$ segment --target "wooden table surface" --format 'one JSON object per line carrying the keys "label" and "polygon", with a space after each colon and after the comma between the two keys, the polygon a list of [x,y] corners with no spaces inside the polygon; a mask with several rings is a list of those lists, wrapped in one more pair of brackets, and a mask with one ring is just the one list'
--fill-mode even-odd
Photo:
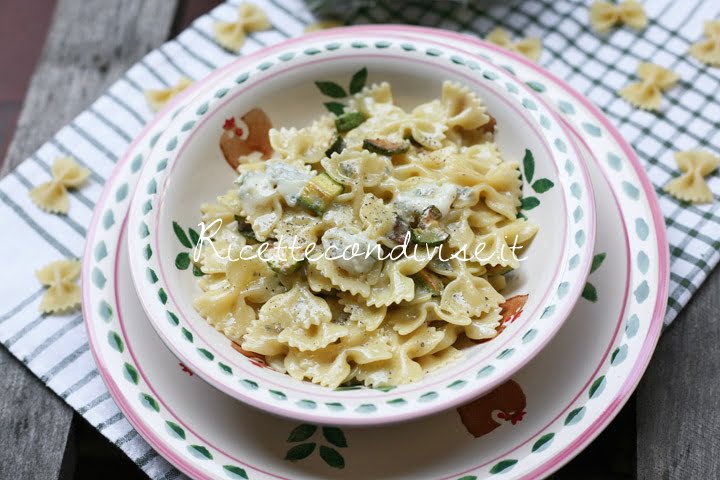
{"label": "wooden table surface", "polygon": [[[716,270],[661,339],[648,370],[631,400],[609,427],[589,448],[553,477],[560,478],[720,479],[720,408],[720,321],[720,273]],[[217,0],[58,0],[40,58],[29,86],[14,135],[0,173],[5,174],[34,151],[57,130],[85,108],[127,69],[149,51],[173,36],[193,17],[217,4]],[[101,475],[122,478],[142,478],[144,474],[45,386],[4,348],[0,348],[0,479],[49,479],[96,478]]]}

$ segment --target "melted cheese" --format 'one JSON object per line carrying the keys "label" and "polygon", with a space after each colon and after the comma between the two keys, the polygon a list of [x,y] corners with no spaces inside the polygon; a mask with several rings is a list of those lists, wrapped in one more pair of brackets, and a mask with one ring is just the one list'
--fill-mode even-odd
{"label": "melted cheese", "polygon": [[448,214],[451,205],[457,196],[458,192],[458,186],[451,183],[440,185],[433,183],[424,183],[408,191],[400,193],[395,200],[394,205],[402,215],[411,215],[420,213],[427,208],[434,205],[441,211],[443,216]]}
{"label": "melted cheese", "polygon": [[341,268],[350,273],[359,274],[366,273],[371,270],[377,261],[379,252],[379,246],[377,242],[367,237],[365,233],[357,231],[353,232],[345,228],[334,227],[326,231],[322,238],[322,244],[329,257]]}

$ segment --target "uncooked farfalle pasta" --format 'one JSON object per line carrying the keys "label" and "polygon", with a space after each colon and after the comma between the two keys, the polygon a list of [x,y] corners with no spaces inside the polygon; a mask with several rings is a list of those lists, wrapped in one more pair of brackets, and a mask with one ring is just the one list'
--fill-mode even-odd
{"label": "uncooked farfalle pasta", "polygon": [[40,311],[44,313],[64,313],[75,309],[80,306],[81,296],[80,286],[77,283],[77,279],[80,275],[81,265],[78,260],[59,260],[50,263],[36,272],[36,276],[39,282],[47,288],[39,306]]}
{"label": "uncooked farfalle pasta", "polygon": [[716,67],[720,67],[720,20],[710,20],[705,22],[704,29],[704,34],[706,38],[691,45],[689,53],[699,60],[705,63]]}
{"label": "uncooked farfalle pasta", "polygon": [[235,187],[212,203],[201,206],[203,223],[220,225],[212,242],[205,242],[198,252],[202,276],[198,281],[202,292],[193,303],[201,316],[245,351],[264,356],[270,366],[293,377],[332,387],[355,382],[377,387],[418,381],[426,374],[462,356],[462,347],[497,336],[506,274],[520,265],[513,246],[527,245],[539,228],[518,215],[522,186],[517,162],[504,161],[494,141],[495,122],[478,96],[462,85],[445,81],[440,98],[421,105],[408,112],[395,105],[388,82],[367,87],[352,98],[340,116],[324,115],[307,127],[271,129],[269,135],[273,152],[268,160],[255,153],[241,158]]}
{"label": "uncooked farfalle pasta", "polygon": [[232,52],[237,52],[242,48],[248,33],[270,29],[271,25],[265,12],[257,6],[251,3],[241,3],[238,8],[237,18],[233,21],[226,22],[222,21],[218,21],[214,26],[214,33],[216,41],[224,48]]}
{"label": "uncooked farfalle pasta", "polygon": [[90,174],[89,170],[80,166],[74,158],[70,157],[59,157],[55,159],[51,168],[52,180],[41,184],[29,191],[29,195],[32,201],[41,209],[50,213],[67,214],[69,207],[69,198],[68,189],[78,188],[86,181]]}
{"label": "uncooked farfalle pasta", "polygon": [[540,39],[536,37],[530,37],[514,41],[511,38],[509,33],[500,27],[496,27],[487,35],[485,39],[490,42],[514,52],[518,53],[535,62],[539,60],[542,53],[542,44]]}
{"label": "uncooked farfalle pasta", "polygon": [[675,158],[678,166],[683,174],[679,177],[672,179],[665,185],[664,190],[680,200],[695,203],[708,203],[713,201],[713,195],[704,178],[715,170],[720,166],[720,158],[706,151],[698,150],[689,150],[691,151],[675,152]]}
{"label": "uncooked farfalle pasta", "polygon": [[620,24],[626,24],[638,30],[644,29],[647,25],[648,20],[642,4],[634,0],[626,0],[619,3],[613,3],[601,0],[597,0],[590,6],[590,20],[591,24],[596,31],[600,33],[606,33],[614,26]]}
{"label": "uncooked farfalle pasta", "polygon": [[659,110],[661,105],[662,97],[662,93],[676,85],[680,78],[672,71],[658,65],[650,63],[640,63],[637,69],[637,74],[641,81],[629,85],[620,90],[620,95],[631,104],[639,108],[646,110]]}
{"label": "uncooked farfalle pasta", "polygon": [[181,77],[176,84],[170,87],[161,89],[149,89],[144,92],[147,101],[151,109],[155,112],[162,110],[171,100],[188,88],[192,84],[192,80],[185,77]]}

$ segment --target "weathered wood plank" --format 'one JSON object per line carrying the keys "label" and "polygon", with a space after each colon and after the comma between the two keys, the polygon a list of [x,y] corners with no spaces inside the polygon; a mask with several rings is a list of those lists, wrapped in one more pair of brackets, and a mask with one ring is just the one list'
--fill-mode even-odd
{"label": "weathered wood plank", "polygon": [[[31,81],[16,132],[0,173],[1,177],[34,151],[58,129],[91,103],[106,87],[146,53],[166,40],[174,19],[177,0],[150,1],[137,0],[59,0],[40,61]],[[57,479],[60,473],[73,412],[63,401],[49,390],[4,348],[0,348],[0,474],[0,478],[35,479]]]}
{"label": "weathered wood plank", "polygon": [[720,478],[720,414],[720,333],[719,310],[720,288],[720,269],[715,269],[685,310],[662,337],[648,369],[638,389],[637,414],[637,463],[639,479],[676,478],[696,478],[701,479]]}
{"label": "weathered wood plank", "polygon": [[41,58],[32,79],[14,138],[0,173],[0,177],[27,157],[55,132],[84,109],[127,69],[144,55],[167,39],[177,7],[177,0],[150,1],[140,0],[59,0]]}

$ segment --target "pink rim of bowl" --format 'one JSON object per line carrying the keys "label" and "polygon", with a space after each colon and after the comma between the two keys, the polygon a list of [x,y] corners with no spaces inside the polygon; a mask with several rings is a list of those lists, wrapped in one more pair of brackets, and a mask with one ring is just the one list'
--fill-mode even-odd
{"label": "pink rim of bowl", "polygon": [[[359,416],[336,418],[326,413],[317,413],[313,410],[281,408],[274,404],[265,402],[247,394],[241,389],[228,386],[211,376],[177,348],[170,338],[152,322],[155,329],[173,353],[210,384],[224,392],[252,406],[274,414],[293,419],[317,423],[332,423],[336,425],[369,426],[405,421],[436,413],[467,402],[491,390],[511,376],[530,361],[552,338],[569,315],[578,298],[584,282],[579,280],[572,286],[567,296],[568,300],[562,303],[562,307],[557,310],[552,327],[546,329],[546,334],[529,348],[523,357],[484,384],[482,391],[470,389],[440,402],[432,403],[421,409],[415,408],[396,413],[385,414],[381,416]],[[582,174],[584,185],[591,200],[588,205],[589,224],[587,245],[594,243],[595,227],[595,208],[592,187],[587,169],[583,162],[579,160],[576,164]],[[232,71],[257,56],[266,56],[277,50],[299,43],[306,43],[306,37],[298,39],[292,39],[255,53],[251,56],[240,58],[215,73]],[[551,107],[530,88],[518,82],[527,94],[545,107],[569,140],[571,139],[564,124]],[[589,252],[577,269],[579,273],[578,278],[585,278],[589,272],[592,256]],[[312,37],[340,37],[347,38],[346,29],[337,29],[330,32],[320,32]],[[214,84],[207,79],[197,84],[205,91],[209,90]],[[576,158],[582,159],[573,141],[569,141]],[[149,310],[144,298],[140,295],[145,311]],[[380,29],[377,33],[388,33]],[[307,394],[313,400],[314,394]],[[485,59],[477,59],[485,63]],[[136,271],[134,277],[139,278]],[[285,385],[286,390],[292,388]],[[353,27],[351,30],[361,29]],[[378,396],[377,400],[384,399]]]}

